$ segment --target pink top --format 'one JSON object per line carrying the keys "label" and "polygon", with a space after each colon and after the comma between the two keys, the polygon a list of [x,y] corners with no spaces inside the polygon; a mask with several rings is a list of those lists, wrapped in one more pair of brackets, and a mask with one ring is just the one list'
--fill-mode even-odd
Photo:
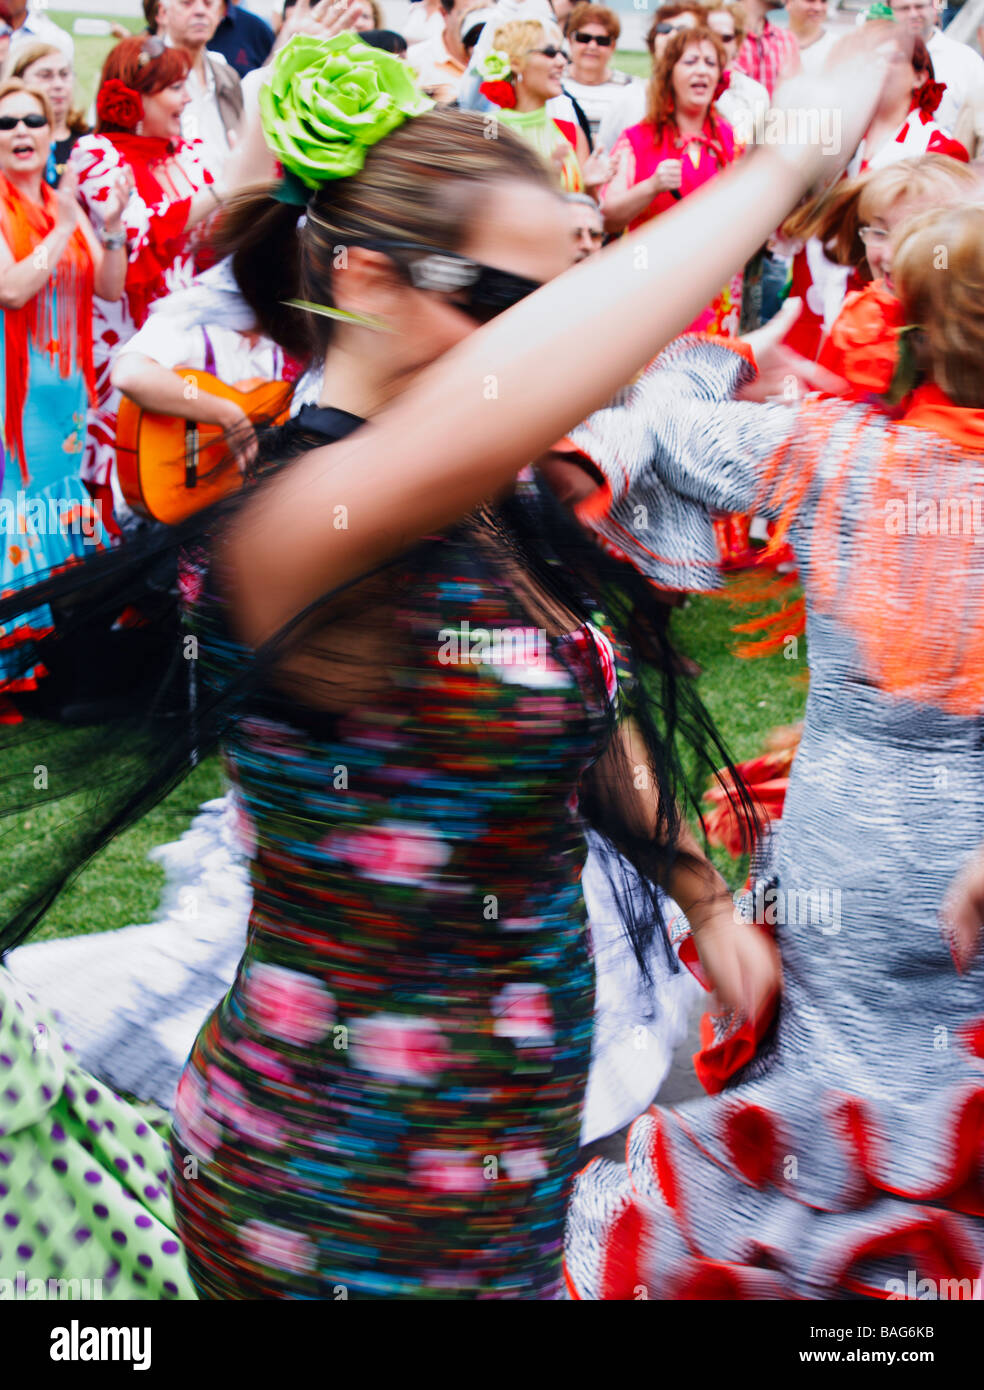
{"label": "pink top", "polygon": [[[616,164],[620,158],[629,160],[627,172],[630,186],[643,181],[655,173],[658,165],[665,160],[682,160],[682,183],[678,192],[682,198],[697,189],[734,160],[739,152],[731,125],[715,115],[708,117],[700,134],[681,136],[673,124],[666,124],[658,141],[652,123],[645,122],[629,127],[620,136],[613,149],[612,156]],[[643,212],[627,225],[632,230],[674,205],[678,200],[670,191],[661,191]],[[693,156],[699,156],[695,165]]]}

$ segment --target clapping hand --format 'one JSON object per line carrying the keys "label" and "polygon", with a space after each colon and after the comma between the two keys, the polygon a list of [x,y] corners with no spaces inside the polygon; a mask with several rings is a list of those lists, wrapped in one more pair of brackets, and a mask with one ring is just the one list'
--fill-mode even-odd
{"label": "clapping hand", "polygon": [[594,150],[584,163],[582,171],[586,188],[591,189],[601,187],[609,182],[612,174],[611,161],[607,153],[602,149]]}
{"label": "clapping hand", "polygon": [[118,230],[122,214],[128,202],[134,187],[133,171],[128,167],[117,173],[110,187],[110,193],[101,206],[103,228],[110,231]]}
{"label": "clapping hand", "polygon": [[360,13],[361,7],[357,0],[321,0],[313,5],[307,0],[297,0],[281,26],[275,47],[279,51],[295,34],[305,34],[321,38],[330,38],[352,27]]}

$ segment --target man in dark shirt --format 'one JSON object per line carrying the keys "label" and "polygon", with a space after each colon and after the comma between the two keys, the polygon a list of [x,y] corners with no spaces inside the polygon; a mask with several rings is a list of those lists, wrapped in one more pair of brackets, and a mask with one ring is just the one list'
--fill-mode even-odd
{"label": "man in dark shirt", "polygon": [[220,53],[242,78],[248,72],[263,65],[273,46],[275,33],[264,20],[241,7],[229,2],[212,38],[207,45],[209,49]]}

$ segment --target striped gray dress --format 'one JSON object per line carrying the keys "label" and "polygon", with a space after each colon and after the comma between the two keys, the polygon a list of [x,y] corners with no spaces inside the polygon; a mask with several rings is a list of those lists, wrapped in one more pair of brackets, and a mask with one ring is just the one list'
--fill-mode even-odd
{"label": "striped gray dress", "polygon": [[[784,985],[775,1037],[724,1093],[675,1107],[652,1108],[631,1129],[626,1166],[596,1159],[578,1176],[569,1212],[566,1261],[569,1291],[579,1298],[970,1296],[984,1247],[984,959],[958,973],[938,917],[946,887],[984,836],[984,644],[984,551],[972,521],[984,504],[984,451],[950,442],[912,414],[897,423],[868,408],[838,401],[762,406],[729,399],[753,369],[733,350],[694,338],[678,340],[637,383],[624,404],[597,412],[570,439],[603,470],[613,490],[608,515],[600,522],[640,564],[671,535],[703,535],[693,507],[793,515],[789,535],[805,586],[811,684],[804,728],[772,854],[770,909],[782,958]],[[981,413],[950,407],[941,414],[969,438]]]}

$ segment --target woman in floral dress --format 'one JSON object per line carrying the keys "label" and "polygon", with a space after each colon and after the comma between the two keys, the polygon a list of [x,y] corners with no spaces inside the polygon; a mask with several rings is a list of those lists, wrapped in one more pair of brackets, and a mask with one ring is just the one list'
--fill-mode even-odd
{"label": "woman in floral dress", "polygon": [[[819,171],[819,149],[766,151],[640,234],[657,273],[639,277],[631,245],[605,251],[548,285],[570,263],[566,213],[538,156],[507,132],[488,142],[479,116],[429,110],[399,62],[344,35],[326,44],[298,38],[282,52],[262,96],[268,136],[287,172],[275,204],[245,200],[238,213],[267,247],[270,300],[305,299],[326,355],[320,404],[276,442],[277,459],[219,529],[211,517],[184,567],[189,629],[175,662],[199,661],[195,721],[170,721],[166,762],[148,793],[145,758],[105,789],[99,822],[112,833],[220,735],[254,830],[251,931],[236,980],[199,1035],[180,1085],[172,1144],[174,1206],[196,1290],[210,1297],[556,1297],[562,1291],[561,1246],[591,1044],[592,982],[579,880],[588,824],[635,865],[654,894],[662,883],[691,920],[704,964],[726,1002],[754,1013],[777,984],[774,951],[733,916],[730,894],[682,829],[674,800],[672,707],[661,732],[637,680],[640,662],[669,675],[633,572],[595,547],[536,476],[517,478],[532,457],[553,487],[580,470],[549,453],[555,441],[614,394],[749,255]],[[871,114],[857,71],[877,76],[878,61],[862,54],[803,96],[840,106],[849,133]],[[556,350],[584,331],[605,347],[555,378]],[[275,253],[296,226],[298,193],[306,199],[301,266]],[[632,625],[604,615],[602,589],[627,596]],[[627,923],[642,953],[658,919],[645,911]],[[23,935],[38,912],[28,903],[5,936]],[[315,121],[339,138],[307,139]]]}
{"label": "woman in floral dress", "polygon": [[[686,324],[731,263],[749,253],[814,164],[767,157],[720,197],[720,213],[740,203],[747,244],[714,248],[712,200],[675,229],[649,231],[660,274],[642,303],[629,249],[599,259],[613,356],[548,397],[528,391],[544,321],[550,342],[562,340],[569,286],[543,287],[539,305],[516,302],[563,267],[560,210],[539,162],[507,134],[485,142],[479,122],[462,113],[421,113],[373,147],[359,173],[334,180],[332,146],[317,158],[296,133],[328,108],[340,54],[362,68],[361,51],[337,39],[330,68],[320,47],[298,39],[282,54],[265,95],[268,138],[292,176],[312,189],[302,236],[303,295],[330,324],[320,407],[302,413],[277,451],[300,454],[246,505],[220,546],[185,575],[204,707],[216,704],[262,651],[264,683],[243,694],[224,742],[254,835],[250,937],[234,984],[201,1031],[179,1086],[173,1141],[176,1216],[197,1290],[208,1297],[557,1297],[560,1241],[590,1051],[592,967],[585,951],[580,883],[585,819],[656,876],[666,792],[654,803],[659,747],[636,722],[646,716],[628,680],[614,709],[611,665],[631,671],[635,657],[617,642],[615,662],[549,558],[562,537],[544,494],[529,481],[506,493],[524,456],[536,455],[651,354],[655,323]],[[665,881],[697,930],[706,965],[727,998],[753,1011],[775,983],[773,954],[759,935],[734,922],[729,893],[699,856],[680,856]],[[451,388],[492,370],[510,410],[492,404],[467,466],[476,413]],[[251,202],[240,211],[280,268],[278,215]],[[672,245],[702,228],[701,252],[683,291]],[[393,387],[453,347],[454,355],[399,396]],[[447,208],[475,209],[477,230],[452,232]],[[514,311],[468,344],[471,328],[511,300]],[[304,614],[301,642],[275,636]],[[346,246],[345,274],[330,275],[339,246]],[[401,81],[376,57],[377,80]],[[418,99],[395,89],[412,113]]]}

